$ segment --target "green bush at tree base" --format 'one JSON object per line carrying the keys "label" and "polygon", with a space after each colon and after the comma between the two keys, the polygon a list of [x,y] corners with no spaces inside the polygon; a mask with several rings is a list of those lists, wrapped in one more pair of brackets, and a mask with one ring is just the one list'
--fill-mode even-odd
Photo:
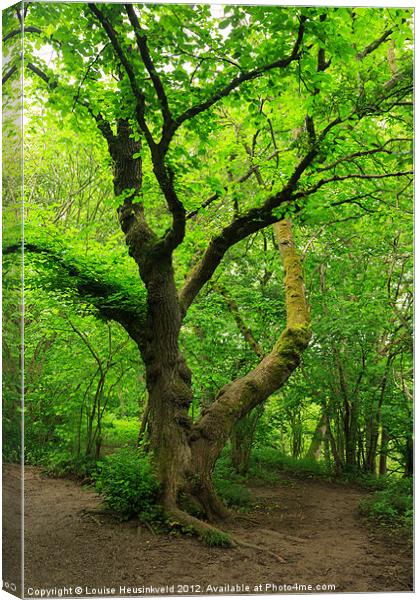
{"label": "green bush at tree base", "polygon": [[159,497],[160,487],[153,470],[149,457],[140,450],[128,448],[123,448],[106,457],[98,463],[98,469],[95,479],[96,490],[102,495],[107,505],[124,519],[139,516],[141,520],[151,520],[156,516],[157,504]]}

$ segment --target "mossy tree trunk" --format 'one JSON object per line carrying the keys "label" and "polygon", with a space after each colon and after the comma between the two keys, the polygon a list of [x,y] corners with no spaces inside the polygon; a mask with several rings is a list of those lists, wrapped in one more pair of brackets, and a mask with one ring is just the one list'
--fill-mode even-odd
{"label": "mossy tree trunk", "polygon": [[[235,423],[230,436],[231,444],[231,453],[230,453],[232,465],[239,474],[243,475],[248,471],[254,437],[258,422],[264,411],[264,405],[261,404]],[[263,359],[264,353],[262,348],[256,339],[252,331],[245,322],[242,316],[238,305],[227,289],[219,283],[212,285],[212,288],[222,296],[230,312],[234,319],[239,331],[251,350],[259,360]]]}
{"label": "mossy tree trunk", "polygon": [[223,387],[213,403],[197,422],[193,424],[190,438],[192,454],[192,469],[196,490],[200,494],[202,490],[209,499],[214,495],[211,480],[211,476],[215,463],[231,433],[235,424],[252,410],[260,405],[274,392],[284,384],[299,364],[302,353],[309,343],[311,336],[309,320],[309,312],[304,293],[301,263],[293,241],[291,224],[288,220],[277,223],[274,227],[285,270],[286,303],[287,317],[286,327],[271,352],[252,370],[246,375],[237,379]]}
{"label": "mossy tree trunk", "polygon": [[[148,422],[150,445],[163,491],[163,502],[166,510],[180,519],[177,499],[180,491],[185,490],[197,499],[208,518],[215,520],[227,516],[226,509],[215,493],[212,481],[213,468],[236,423],[255,409],[259,409],[264,401],[284,384],[300,362],[300,357],[310,339],[309,314],[304,293],[301,264],[294,245],[290,221],[282,221],[274,226],[284,266],[285,276],[287,319],[286,327],[273,349],[253,370],[222,388],[215,400],[194,425],[187,413],[192,399],[190,372],[179,349],[179,333],[182,321],[182,313],[174,281],[171,259],[162,255],[141,271],[148,292],[147,311],[144,328],[138,338],[139,348],[146,366],[146,376],[149,398],[149,417]],[[128,243],[137,236],[136,227],[142,228],[141,219],[131,220],[131,226],[125,227]],[[192,523],[185,514],[183,520]]]}

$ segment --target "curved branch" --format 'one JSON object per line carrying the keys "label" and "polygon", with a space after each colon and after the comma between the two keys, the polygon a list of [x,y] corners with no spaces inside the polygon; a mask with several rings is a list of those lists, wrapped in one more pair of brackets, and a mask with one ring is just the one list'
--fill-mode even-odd
{"label": "curved branch", "polygon": [[58,83],[41,69],[29,61],[27,64],[27,68],[33,72],[35,74],[42,80],[52,89],[56,88],[58,84]]}
{"label": "curved branch", "polygon": [[340,176],[337,175],[327,179],[322,179],[313,186],[304,191],[298,192],[292,195],[290,199],[294,200],[306,197],[314,193],[325,185],[334,182],[344,181],[350,179],[357,179],[368,180],[381,179],[395,177],[407,176],[413,174],[412,169],[407,171],[403,171],[390,173],[376,174],[368,174],[356,173]]}
{"label": "curved branch", "polygon": [[252,370],[248,374],[233,381],[222,388],[212,405],[204,412],[202,416],[193,426],[191,434],[192,446],[197,446],[197,455],[205,456],[210,468],[224,445],[235,423],[264,401],[284,384],[299,364],[301,355],[308,345],[311,338],[309,311],[305,296],[301,261],[294,244],[291,223],[285,220],[276,224],[274,228],[285,271],[286,319],[286,326],[272,351]]}
{"label": "curved branch", "polygon": [[406,141],[412,141],[408,138],[391,138],[385,142],[382,146],[374,148],[369,150],[363,151],[359,151],[349,155],[340,158],[325,167],[319,168],[316,170],[319,172],[327,171],[332,169],[343,162],[350,161],[356,158],[375,154],[380,152],[391,154],[392,150],[387,149],[386,146],[391,143],[395,142]]}
{"label": "curved branch", "polygon": [[18,71],[18,67],[15,65],[13,65],[5,74],[2,78],[2,85],[3,85]]}
{"label": "curved branch", "polygon": [[12,38],[18,35],[22,35],[28,33],[34,33],[43,34],[42,30],[37,27],[33,26],[29,26],[24,28],[24,32],[22,28],[16,29],[11,31],[3,37],[3,43]]}

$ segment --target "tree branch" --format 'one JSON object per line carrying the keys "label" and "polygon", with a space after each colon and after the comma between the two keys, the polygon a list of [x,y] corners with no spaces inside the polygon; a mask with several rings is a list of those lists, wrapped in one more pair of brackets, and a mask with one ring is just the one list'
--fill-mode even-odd
{"label": "tree branch", "polygon": [[309,196],[325,185],[333,182],[344,181],[348,179],[360,179],[365,180],[380,179],[394,177],[399,177],[413,174],[412,170],[407,171],[403,171],[391,173],[375,174],[363,174],[359,173],[351,174],[340,176],[337,175],[327,179],[322,179],[309,189],[297,192],[291,196],[292,200]]}
{"label": "tree branch", "polygon": [[52,89],[56,88],[58,84],[57,81],[56,81],[49,76],[41,69],[29,61],[27,64],[27,68],[30,70],[46,83]]}
{"label": "tree branch", "polygon": [[4,85],[14,74],[14,73],[18,71],[18,67],[15,65],[13,65],[5,74],[2,78],[2,85]]}
{"label": "tree branch", "polygon": [[334,168],[343,162],[350,161],[355,158],[371,155],[382,152],[390,154],[393,151],[385,149],[387,145],[394,142],[407,141],[412,141],[408,138],[393,138],[386,141],[382,146],[365,151],[361,151],[342,157],[329,165],[317,169],[318,172],[326,171]]}
{"label": "tree branch", "polygon": [[[251,209],[244,215],[237,218],[224,228],[220,234],[212,240],[199,263],[195,266],[187,277],[184,286],[180,292],[180,299],[181,309],[184,315],[203,285],[212,278],[211,277],[228,249],[235,244],[249,235],[258,231],[269,225],[273,224],[285,216],[287,208],[297,196],[291,196],[303,173],[312,162],[317,154],[320,144],[328,133],[336,125],[342,122],[338,116],[324,128],[318,137],[315,145],[311,147],[307,153],[298,164],[287,182],[279,192],[269,197],[261,207]],[[273,215],[272,211],[280,207],[283,204],[283,210],[281,214]]]}
{"label": "tree branch", "polygon": [[387,40],[389,36],[393,33],[393,29],[388,29],[378,38],[365,47],[362,51],[357,54],[356,57],[358,60],[362,60],[368,55],[375,51],[381,44]]}
{"label": "tree branch", "polygon": [[107,42],[101,49],[97,54],[95,58],[89,63],[85,72],[78,87],[78,89],[76,95],[74,99],[73,108],[74,109],[75,104],[78,102],[81,89],[90,71],[90,70],[95,64],[96,63],[103,52],[108,46],[110,42]]}
{"label": "tree branch", "polygon": [[[60,278],[59,283],[53,276],[50,283],[51,291],[56,293],[60,284],[63,290],[68,287],[73,288],[80,299],[94,306],[103,318],[117,321],[122,325],[137,344],[141,342],[143,334],[146,309],[145,291],[139,290],[139,294],[131,295],[118,282],[105,281],[99,273],[95,270],[95,266],[86,265],[85,258],[80,265],[66,253],[41,243],[25,243],[24,253],[46,256],[51,260],[51,264],[60,268],[62,273],[70,277],[68,284]],[[22,245],[18,243],[6,245],[3,249],[4,256],[22,253]],[[48,284],[44,284],[44,289],[48,289]],[[45,261],[41,263],[45,268]]]}
{"label": "tree branch", "polygon": [[126,72],[136,101],[136,117],[140,127],[144,134],[150,148],[155,148],[156,144],[154,141],[150,131],[145,120],[145,97],[138,84],[133,67],[126,55],[119,41],[117,33],[110,22],[96,5],[97,4],[89,3],[88,6],[90,10],[95,16],[101,24],[109,39],[119,60]]}
{"label": "tree branch", "polygon": [[[211,204],[220,197],[221,193],[216,191],[213,195],[208,198],[196,209],[190,212],[186,215],[186,219],[188,220],[196,216],[201,209],[205,208]],[[234,183],[240,184],[246,181],[255,173],[257,173],[260,168],[260,164],[256,165],[252,165],[247,172],[237,179]],[[267,162],[278,156],[281,151],[277,149],[277,150],[268,156],[264,161]],[[227,192],[228,190],[228,186],[224,186],[224,191]]]}
{"label": "tree branch", "polygon": [[157,72],[151,57],[147,42],[147,37],[144,31],[142,30],[136,14],[133,5],[129,4],[125,4],[126,11],[135,33],[137,45],[144,64],[149,74],[155,89],[161,109],[164,121],[164,127],[170,125],[173,121],[171,113],[169,108],[168,101],[162,82]]}
{"label": "tree branch", "polygon": [[[294,244],[290,221],[281,221],[275,225],[276,236],[283,262],[285,275],[286,326],[273,349],[253,370],[223,387],[213,403],[193,426],[191,434],[191,444],[208,449],[210,466],[215,452],[217,458],[219,447],[223,447],[235,423],[264,401],[284,384],[299,364],[301,355],[308,345],[311,337],[309,310],[304,291],[301,261]],[[201,452],[200,456],[207,455]]]}
{"label": "tree branch", "polygon": [[[3,42],[5,42],[14,37],[18,35],[23,35],[23,29],[19,28],[11,31],[3,37]],[[42,30],[37,27],[33,26],[28,26],[24,28],[24,34],[25,33],[35,33],[42,34],[43,32]]]}
{"label": "tree branch", "polygon": [[221,283],[214,283],[212,286],[213,290],[219,293],[223,298],[236,323],[238,328],[245,340],[256,355],[261,359],[265,356],[263,350],[255,338],[250,328],[246,324],[241,315],[238,305],[233,297],[229,293],[227,289]]}
{"label": "tree branch", "polygon": [[170,211],[172,215],[172,226],[158,245],[157,249],[161,249],[167,253],[171,252],[183,241],[185,233],[186,213],[185,209],[182,203],[179,199],[174,186],[174,175],[172,169],[165,165],[164,158],[159,154],[153,158],[154,168],[154,173],[166,200]]}
{"label": "tree branch", "polygon": [[299,58],[300,53],[299,51],[304,34],[304,24],[307,17],[300,17],[300,23],[296,40],[290,56],[286,57],[244,73],[239,74],[225,86],[216,92],[208,99],[188,109],[176,118],[172,129],[167,135],[171,138],[179,127],[186,121],[209,109],[209,108],[228,95],[243,83],[257,78],[269,71],[276,68],[284,68]]}

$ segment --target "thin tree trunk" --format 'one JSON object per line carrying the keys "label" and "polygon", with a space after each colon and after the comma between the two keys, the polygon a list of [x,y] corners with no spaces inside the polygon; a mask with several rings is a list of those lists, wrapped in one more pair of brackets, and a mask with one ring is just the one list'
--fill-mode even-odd
{"label": "thin tree trunk", "polygon": [[143,445],[144,445],[145,440],[145,436],[148,422],[149,414],[150,410],[148,401],[146,401],[145,407],[140,426],[138,436],[137,442],[137,446],[138,448]]}
{"label": "thin tree trunk", "polygon": [[231,436],[231,441],[232,445],[231,452],[231,457],[232,465],[239,474],[243,475],[248,472],[255,432],[258,422],[264,411],[264,406],[262,403],[246,416],[235,424]]}
{"label": "thin tree trunk", "polygon": [[317,460],[319,460],[321,454],[322,446],[325,436],[327,432],[327,427],[326,416],[324,412],[319,420],[315,430],[313,436],[311,443],[306,454],[306,458]]}
{"label": "thin tree trunk", "polygon": [[406,440],[405,462],[405,466],[404,477],[413,477],[413,465],[414,460],[413,449],[413,439],[411,435]]}
{"label": "thin tree trunk", "polygon": [[387,462],[388,444],[389,438],[387,428],[382,424],[381,441],[380,450],[379,473],[381,475],[386,475],[387,471]]}

